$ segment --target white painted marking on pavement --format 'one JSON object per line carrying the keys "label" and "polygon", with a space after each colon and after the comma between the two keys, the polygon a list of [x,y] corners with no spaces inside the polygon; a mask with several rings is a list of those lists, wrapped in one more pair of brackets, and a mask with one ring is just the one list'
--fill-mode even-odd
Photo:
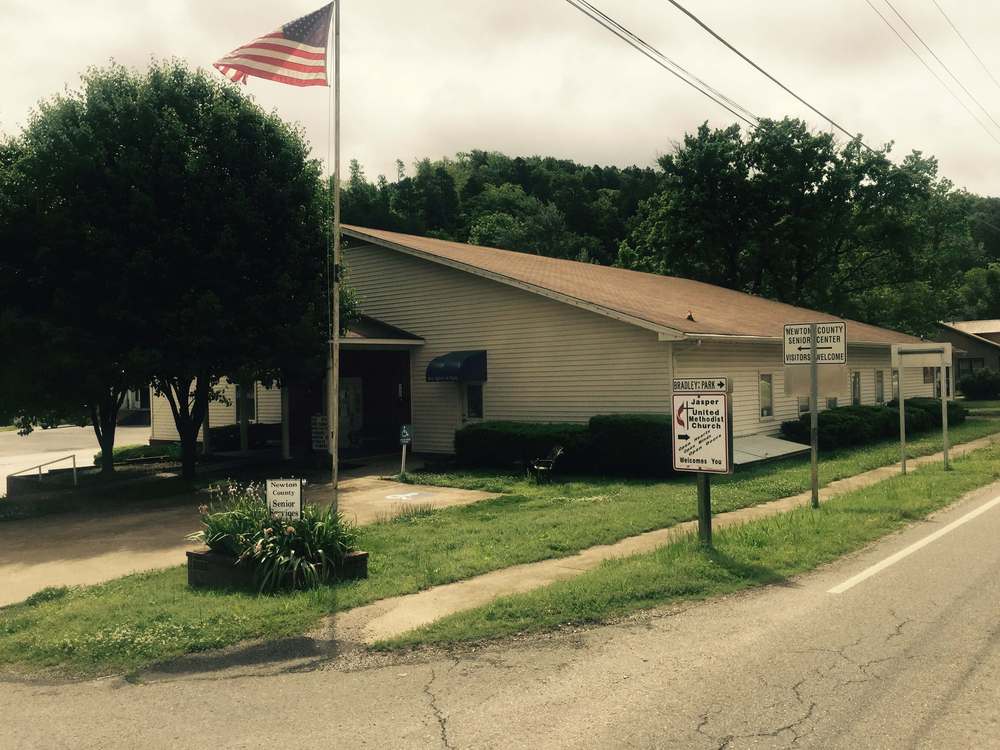
{"label": "white painted marking on pavement", "polygon": [[1000,495],[972,511],[929,535],[923,539],[905,548],[827,591],[832,594],[840,594],[878,573],[931,543],[949,532],[984,513],[1000,503]]}
{"label": "white painted marking on pavement", "polygon": [[408,500],[418,496],[425,493],[415,492],[408,492],[410,493],[399,494],[395,494],[387,495],[386,499]]}

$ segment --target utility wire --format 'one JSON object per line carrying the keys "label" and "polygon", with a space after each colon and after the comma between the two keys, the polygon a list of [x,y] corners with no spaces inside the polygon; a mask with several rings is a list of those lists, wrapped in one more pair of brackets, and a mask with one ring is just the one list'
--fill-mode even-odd
{"label": "utility wire", "polygon": [[994,75],[948,15],[936,0],[932,0],[933,4],[945,19],[970,52],[997,87],[1000,88],[1000,82]]}
{"label": "utility wire", "polygon": [[[849,131],[829,116],[800,96],[734,46],[705,23],[688,9],[675,0],[666,0],[672,5],[687,16],[718,41],[782,89],[851,139],[856,139],[858,135]],[[872,151],[866,144],[862,143],[865,148]]]}
{"label": "utility wire", "polygon": [[759,118],[749,110],[694,75],[586,0],[566,0],[567,3],[624,41],[652,61],[755,129]]}
{"label": "utility wire", "polygon": [[759,119],[755,114],[703,80],[657,49],[596,6],[587,0],[575,0],[585,6],[592,12],[601,17],[605,22],[610,24],[668,64],[729,105],[739,110],[751,120],[755,122]]}
{"label": "utility wire", "polygon": [[868,5],[911,52],[947,91],[994,141],[1000,144],[1000,140],[995,135],[954,91],[940,75],[926,61],[876,6],[869,0],[864,0]]}
{"label": "utility wire", "polygon": [[966,94],[993,123],[996,127],[1000,128],[1000,125],[979,101],[926,42],[901,13],[897,9],[890,0],[883,0],[886,4],[905,25],[916,38]]}

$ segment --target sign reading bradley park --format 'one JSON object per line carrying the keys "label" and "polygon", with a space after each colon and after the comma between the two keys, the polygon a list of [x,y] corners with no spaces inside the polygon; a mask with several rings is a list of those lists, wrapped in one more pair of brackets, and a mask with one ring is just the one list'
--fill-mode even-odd
{"label": "sign reading bradley park", "polygon": [[302,479],[268,479],[265,483],[265,492],[268,508],[275,516],[286,519],[297,519],[301,517],[302,507]]}
{"label": "sign reading bradley park", "polygon": [[825,322],[813,324],[785,324],[784,329],[784,365],[811,365],[812,338],[811,327],[816,325],[816,363],[821,365],[826,364],[846,364],[846,324],[842,322]]}
{"label": "sign reading bradley park", "polygon": [[672,413],[673,417],[673,468],[678,471],[713,473],[730,473],[732,469],[728,383],[727,377],[711,378],[673,379]]}

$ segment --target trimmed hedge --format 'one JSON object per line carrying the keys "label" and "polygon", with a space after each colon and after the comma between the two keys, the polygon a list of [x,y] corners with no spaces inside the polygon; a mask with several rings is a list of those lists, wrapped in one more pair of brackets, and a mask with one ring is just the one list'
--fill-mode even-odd
{"label": "trimmed hedge", "polygon": [[571,423],[538,423],[499,421],[487,421],[468,425],[455,432],[455,451],[457,464],[464,467],[509,468],[514,465],[526,466],[533,459],[546,457],[555,445],[561,445],[565,450],[556,467],[563,470],[568,465],[585,465],[589,435],[587,425]]}
{"label": "trimmed hedge", "polygon": [[616,414],[593,416],[589,422],[589,428],[594,467],[606,473],[634,476],[665,476],[672,473],[671,457],[672,424],[670,415],[656,414]]}
{"label": "trimmed hedge", "polygon": [[971,400],[992,400],[1000,398],[1000,372],[990,369],[980,369],[960,379],[958,386],[965,397]]}
{"label": "trimmed hedge", "polygon": [[[240,449],[240,424],[234,424],[210,428],[210,442],[212,451],[235,451]],[[251,449],[264,447],[270,442],[279,442],[281,438],[281,424],[267,424],[249,423],[248,428],[248,442]]]}
{"label": "trimmed hedge", "polygon": [[[906,399],[906,412],[916,409],[925,412],[930,420],[930,427],[942,427],[941,410],[941,399],[926,397],[914,397]],[[949,426],[964,423],[969,411],[961,404],[955,401],[949,401],[947,405]],[[898,407],[898,401],[894,399],[888,405],[894,408]]]}
{"label": "trimmed hedge", "polygon": [[[847,406],[823,411],[818,414],[819,446],[823,451],[853,446],[898,436],[899,418],[898,402],[890,402],[884,406],[867,405]],[[906,399],[906,424],[907,434],[915,434],[941,427],[940,400],[931,398]],[[781,430],[783,437],[796,442],[808,443],[810,436],[810,414],[803,414],[799,419],[782,423]],[[956,402],[948,402],[949,425],[957,425],[965,421],[967,410]]]}
{"label": "trimmed hedge", "polygon": [[499,468],[526,467],[533,459],[546,457],[555,445],[561,445],[565,450],[556,465],[557,473],[575,472],[584,473],[624,474],[631,476],[663,476],[671,473],[670,457],[671,424],[669,415],[645,414],[595,415],[588,424],[491,421],[471,424],[458,430],[455,435],[455,452],[458,465],[469,468]]}

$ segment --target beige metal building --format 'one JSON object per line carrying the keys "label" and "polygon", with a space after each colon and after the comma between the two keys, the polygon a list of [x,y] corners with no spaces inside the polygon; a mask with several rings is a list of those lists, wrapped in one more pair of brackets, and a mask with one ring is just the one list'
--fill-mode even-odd
{"label": "beige metal building", "polygon": [[[781,346],[783,324],[832,321],[831,316],[695,281],[347,225],[344,259],[370,329],[343,341],[345,371],[341,391],[342,410],[371,445],[392,443],[399,423],[412,422],[416,452],[452,453],[455,430],[474,420],[581,422],[601,413],[668,413],[672,378],[727,375],[734,383],[734,436],[776,435],[783,420],[795,418],[806,406],[803,399],[785,395]],[[875,403],[893,398],[890,344],[918,342],[910,335],[847,320],[849,379],[838,402]],[[934,388],[933,374],[907,370],[906,395],[932,395]],[[154,406],[154,439],[173,429],[160,427],[170,412]],[[377,436],[368,414],[374,415],[391,401],[395,422],[380,414]],[[217,408],[210,416],[216,426],[224,416]],[[259,404],[279,396],[258,393]],[[379,325],[391,333],[371,333]]]}

